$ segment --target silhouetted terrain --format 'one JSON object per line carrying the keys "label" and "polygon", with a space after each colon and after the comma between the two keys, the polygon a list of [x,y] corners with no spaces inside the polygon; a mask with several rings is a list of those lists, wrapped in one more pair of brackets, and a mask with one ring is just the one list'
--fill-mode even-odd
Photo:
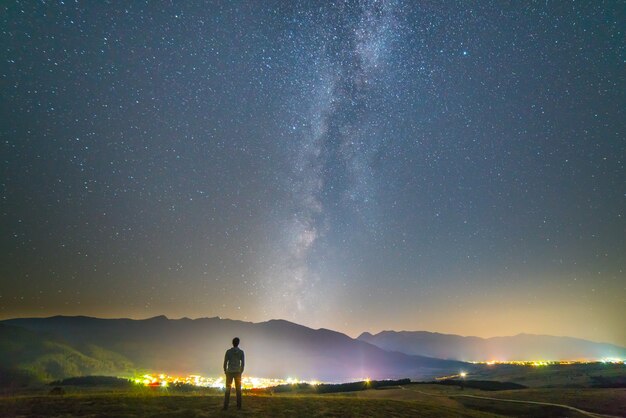
{"label": "silhouetted terrain", "polygon": [[598,343],[576,338],[526,334],[520,334],[515,336],[487,338],[470,337],[421,331],[409,332],[384,331],[375,335],[365,332],[359,336],[358,340],[370,343],[384,349],[415,355],[419,355],[464,361],[483,361],[496,360],[500,361],[515,360],[598,360],[609,357],[618,358],[626,358],[626,348],[610,344]]}
{"label": "silhouetted terrain", "polygon": [[45,380],[58,379],[70,376],[77,376],[110,372],[116,370],[129,370],[133,367],[132,363],[122,356],[86,341],[75,346],[68,343],[61,338],[50,333],[33,331],[0,323],[0,386],[23,386],[37,380]]}
{"label": "silhouetted terrain", "polygon": [[[340,333],[324,329],[315,330],[282,320],[254,323],[217,318],[187,319],[171,320],[163,316],[142,320],[55,316],[48,318],[25,318],[2,321],[14,334],[10,339],[19,348],[3,347],[0,355],[4,358],[7,348],[15,359],[12,364],[24,370],[33,370],[41,377],[54,379],[89,374],[112,374],[128,372],[138,369],[173,374],[193,374],[217,375],[222,373],[222,362],[225,349],[229,348],[231,339],[236,335],[242,339],[241,347],[246,351],[246,372],[251,375],[267,377],[313,379],[334,382],[370,377],[374,379],[403,378],[425,379],[468,367],[463,363],[385,351],[368,343],[356,340]],[[30,351],[20,351],[29,346],[36,348]]]}

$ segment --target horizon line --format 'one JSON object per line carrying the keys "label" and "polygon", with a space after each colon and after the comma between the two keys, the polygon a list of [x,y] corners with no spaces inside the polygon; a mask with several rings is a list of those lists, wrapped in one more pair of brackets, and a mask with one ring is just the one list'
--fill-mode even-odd
{"label": "horizon line", "polygon": [[255,324],[259,324],[268,323],[274,321],[281,321],[313,330],[326,330],[342,334],[352,339],[362,341],[358,338],[366,333],[374,336],[385,332],[404,333],[413,333],[422,332],[447,336],[451,336],[465,338],[476,338],[482,340],[486,340],[498,338],[510,338],[520,336],[532,336],[545,337],[568,338],[576,339],[594,343],[611,345],[625,349],[626,346],[622,346],[616,343],[601,341],[595,341],[590,339],[565,335],[541,334],[522,332],[510,335],[497,335],[489,337],[483,337],[472,335],[465,335],[450,333],[444,333],[436,331],[418,330],[402,330],[386,329],[375,332],[363,331],[356,337],[352,337],[347,333],[330,328],[323,327],[315,328],[282,318],[272,318],[267,320],[255,322],[249,320],[235,319],[222,317],[218,315],[192,318],[185,316],[178,318],[171,318],[164,314],[157,315],[144,318],[118,317],[104,317],[85,315],[72,315],[56,314],[58,315],[40,316],[28,316],[0,318],[0,322],[21,319],[47,319],[59,317],[70,318],[85,318],[103,320],[117,320],[144,321],[158,319],[162,318],[171,321],[189,320],[191,321],[213,319],[232,321]]}

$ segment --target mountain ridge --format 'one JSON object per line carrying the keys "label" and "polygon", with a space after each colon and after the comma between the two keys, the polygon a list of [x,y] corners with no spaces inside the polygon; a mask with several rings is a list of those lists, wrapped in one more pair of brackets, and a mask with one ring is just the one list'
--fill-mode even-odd
{"label": "mountain ridge", "polygon": [[407,354],[424,355],[438,358],[451,359],[462,361],[491,361],[578,360],[598,361],[604,358],[626,358],[626,348],[611,343],[600,343],[575,337],[522,333],[511,336],[500,336],[484,338],[473,336],[464,336],[425,331],[393,331],[388,330],[373,334],[365,331],[356,338],[371,343],[383,349],[403,352]]}
{"label": "mountain ridge", "polygon": [[[430,378],[465,367],[464,363],[387,351],[339,332],[327,329],[314,329],[284,320],[273,320],[257,323],[218,318],[172,319],[160,316],[140,320],[126,319],[108,319],[79,316],[55,316],[44,318],[14,318],[0,323],[25,329],[40,336],[47,335],[61,341],[70,349],[83,354],[85,347],[104,353],[114,353],[131,364],[133,369],[163,372],[173,374],[195,374],[220,375],[224,352],[234,336],[240,337],[247,357],[246,371],[255,376],[285,378],[289,376],[322,381],[337,382],[368,377],[375,378]],[[66,364],[57,374],[76,368]],[[110,373],[123,372],[112,369]]]}
{"label": "mountain ridge", "polygon": [[622,348],[626,348],[618,344],[612,342],[591,340],[586,338],[569,336],[567,335],[539,334],[535,333],[521,332],[511,335],[497,335],[489,337],[483,337],[472,335],[464,335],[434,331],[418,330],[398,330],[400,331],[386,329],[388,330],[382,330],[376,333],[365,331],[358,335],[355,339],[361,339],[361,337],[374,336],[387,333],[404,334],[414,334],[421,333],[431,335],[450,336],[464,338],[485,340],[489,340],[501,338],[508,338],[524,336],[545,337],[565,338],[569,338],[588,342],[596,344],[604,344],[611,345]]}
{"label": "mountain ridge", "polygon": [[444,375],[457,374],[460,370],[471,371],[473,366],[467,361],[548,360],[571,360],[608,357],[626,358],[626,349],[614,345],[597,343],[572,337],[560,337],[520,333],[514,336],[485,338],[423,331],[382,331],[376,335],[365,331],[356,339],[335,330],[324,328],[315,329],[282,319],[273,319],[259,323],[216,317],[170,319],[163,315],[140,319],[56,315],[42,318],[14,318],[0,321],[0,358],[15,360],[0,364],[4,372],[25,373],[44,379],[72,377],[77,374],[96,373],[107,375],[124,375],[143,372],[163,372],[175,375],[195,374],[220,375],[223,355],[234,335],[240,337],[247,356],[246,372],[256,376],[280,378],[297,377],[301,379],[340,382],[368,377],[376,379],[396,378],[429,379]]}

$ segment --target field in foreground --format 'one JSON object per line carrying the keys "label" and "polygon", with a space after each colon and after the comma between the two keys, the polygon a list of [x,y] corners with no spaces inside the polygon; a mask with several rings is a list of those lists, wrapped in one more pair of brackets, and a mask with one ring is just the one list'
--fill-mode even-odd
{"label": "field in foreground", "polygon": [[0,416],[13,417],[92,417],[97,416],[118,417],[186,417],[242,416],[277,417],[421,417],[477,417],[486,415],[461,407],[452,407],[434,402],[409,402],[393,400],[363,399],[352,397],[330,397],[311,395],[267,396],[245,396],[244,407],[240,412],[233,408],[226,412],[221,411],[222,398],[217,396],[172,396],[82,395],[72,395],[60,397],[21,397],[1,400]]}
{"label": "field in foreground", "polygon": [[[543,417],[615,416],[620,417],[626,417],[626,388],[540,388],[518,390],[486,391],[471,389],[461,390],[457,387],[437,385],[411,384],[379,391],[374,390],[357,392],[353,395],[362,398],[391,399],[420,402],[438,398],[442,404],[455,405],[459,404],[467,409],[506,416]],[[586,415],[573,409],[578,409],[591,413]],[[572,407],[569,409],[555,404]],[[541,405],[540,403],[551,404],[555,405]]]}
{"label": "field in foreground", "polygon": [[[213,395],[198,395],[127,393],[82,393],[59,396],[44,395],[36,396],[31,395],[0,398],[0,417],[99,417],[201,417],[224,416],[315,417],[327,416],[336,417],[543,417],[626,416],[626,389],[552,389],[491,392],[443,387],[436,385],[407,385],[383,390],[375,390],[329,395],[305,395],[299,394],[277,395],[245,395],[243,411],[238,411],[233,408],[227,412],[221,412],[222,397]],[[583,412],[556,406],[508,402],[485,399],[479,397],[525,400],[564,404],[580,408]]]}

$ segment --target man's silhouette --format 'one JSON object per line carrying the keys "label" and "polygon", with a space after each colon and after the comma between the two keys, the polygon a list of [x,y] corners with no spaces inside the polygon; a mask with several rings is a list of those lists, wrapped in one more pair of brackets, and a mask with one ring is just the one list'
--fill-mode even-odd
{"label": "man's silhouette", "polygon": [[230,392],[233,380],[235,381],[237,401],[237,408],[241,409],[242,402],[241,397],[241,376],[244,369],[244,352],[238,347],[240,340],[236,336],[232,341],[233,347],[226,351],[225,355],[223,368],[226,375],[226,382],[224,404],[224,411],[228,408],[230,396]]}

